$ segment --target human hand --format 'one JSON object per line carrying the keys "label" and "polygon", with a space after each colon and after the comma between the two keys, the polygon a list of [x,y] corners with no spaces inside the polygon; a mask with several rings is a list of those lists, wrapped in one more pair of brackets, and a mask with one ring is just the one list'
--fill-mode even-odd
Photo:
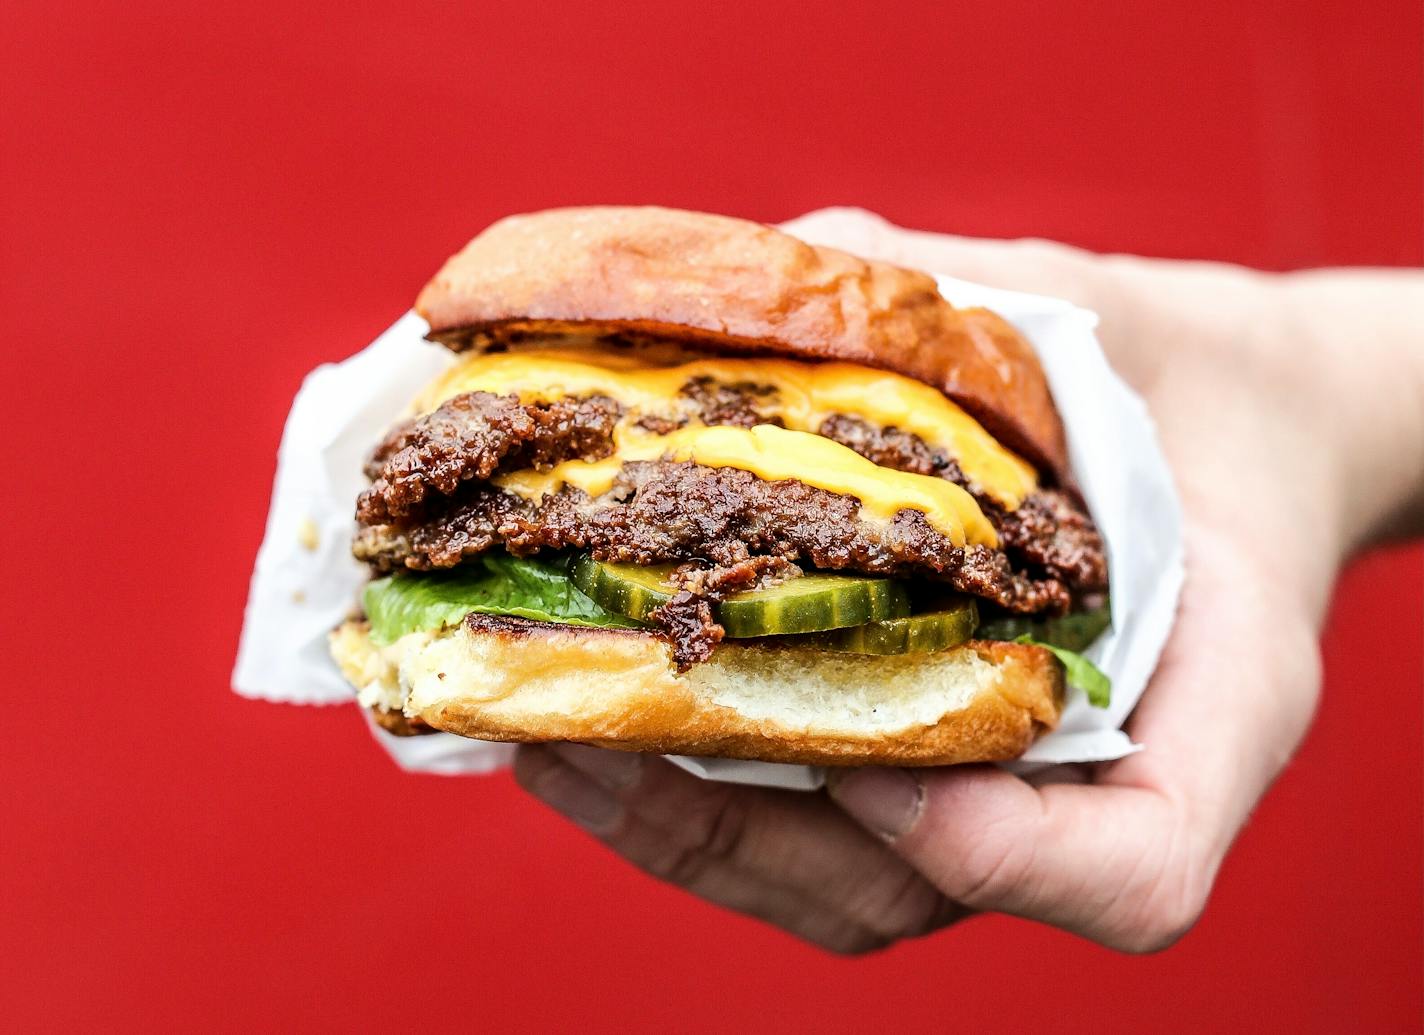
{"label": "human hand", "polygon": [[515,768],[520,783],[653,874],[837,951],[862,951],[934,930],[976,911],[998,911],[1047,922],[1119,949],[1147,952],[1170,945],[1196,921],[1217,870],[1248,813],[1298,745],[1313,712],[1319,688],[1318,627],[1338,565],[1351,550],[1386,532],[1418,529],[1424,461],[1424,359],[1390,347],[1418,339],[1420,313],[1394,303],[1420,288],[1416,273],[1265,275],[1234,267],[1099,256],[1044,242],[975,241],[898,230],[862,213],[832,212],[808,215],[789,228],[808,239],[981,282],[1066,297],[1100,313],[1102,342],[1115,367],[1147,399],[1183,498],[1188,573],[1178,620],[1153,680],[1126,729],[1146,750],[1116,762],[1055,772],[1029,782],[992,767],[833,772],[827,796],[701,782],[656,758],[573,745],[522,747]]}

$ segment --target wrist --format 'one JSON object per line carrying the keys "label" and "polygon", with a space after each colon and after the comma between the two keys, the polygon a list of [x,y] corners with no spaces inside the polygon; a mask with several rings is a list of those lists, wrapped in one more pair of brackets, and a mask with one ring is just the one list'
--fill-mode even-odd
{"label": "wrist", "polygon": [[1394,536],[1417,535],[1424,531],[1424,346],[1424,309],[1409,302],[1424,295],[1424,277],[1415,271],[1341,270],[1287,274],[1276,281],[1283,352],[1308,371],[1302,430],[1320,450],[1337,518],[1342,556]]}

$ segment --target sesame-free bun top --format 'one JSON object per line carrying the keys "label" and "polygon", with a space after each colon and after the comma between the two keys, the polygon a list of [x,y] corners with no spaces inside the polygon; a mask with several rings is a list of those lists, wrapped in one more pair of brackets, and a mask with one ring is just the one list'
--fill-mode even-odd
{"label": "sesame-free bun top", "polygon": [[1068,480],[1065,435],[1045,377],[1032,348],[1009,323],[986,309],[957,309],[940,295],[932,276],[807,243],[765,225],[729,217],[664,208],[612,206],[558,209],[509,217],[493,224],[448,261],[420,293],[415,309],[430,323],[430,338],[458,351],[499,348],[521,339],[569,332],[674,341],[715,352],[752,352],[812,360],[840,360],[897,372],[937,387],[978,420],[1000,442],[1062,481]]}

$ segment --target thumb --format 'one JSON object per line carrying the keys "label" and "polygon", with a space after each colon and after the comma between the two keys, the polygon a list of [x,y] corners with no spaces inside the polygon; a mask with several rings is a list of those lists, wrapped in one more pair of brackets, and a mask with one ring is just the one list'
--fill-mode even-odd
{"label": "thumb", "polygon": [[865,769],[844,771],[832,777],[830,795],[844,811],[882,839],[949,898],[973,910],[998,911],[1046,922],[1127,951],[1151,951],[1169,946],[1192,925],[1204,905],[1206,882],[1175,810],[1163,795],[1141,787],[1053,785],[1038,789],[1002,770],[976,766],[921,770]]}

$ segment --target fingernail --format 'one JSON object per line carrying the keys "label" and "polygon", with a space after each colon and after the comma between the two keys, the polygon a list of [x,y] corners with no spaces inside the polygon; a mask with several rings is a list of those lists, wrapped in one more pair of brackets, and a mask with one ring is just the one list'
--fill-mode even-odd
{"label": "fingernail", "polygon": [[562,759],[604,786],[616,790],[625,790],[634,786],[642,775],[643,757],[640,753],[609,750],[576,743],[558,743],[552,748]]}
{"label": "fingernail", "polygon": [[566,765],[560,764],[551,768],[539,777],[532,790],[542,800],[569,819],[595,834],[606,834],[615,829],[622,815],[622,805],[613,795],[592,780]]}
{"label": "fingernail", "polygon": [[867,768],[833,772],[827,787],[833,799],[856,820],[886,841],[894,841],[912,828],[919,817],[923,804],[923,788],[919,780],[903,769],[887,768]]}

